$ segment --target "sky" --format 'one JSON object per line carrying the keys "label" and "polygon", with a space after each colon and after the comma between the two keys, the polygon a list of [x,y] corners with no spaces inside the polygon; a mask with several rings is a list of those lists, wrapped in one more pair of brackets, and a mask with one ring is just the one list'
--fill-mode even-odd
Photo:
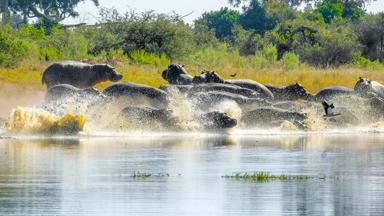
{"label": "sky", "polygon": [[[186,15],[192,13],[192,14],[184,18],[185,22],[191,23],[204,12],[213,10],[217,10],[221,8],[229,5],[227,0],[99,0],[100,5],[101,7],[114,8],[123,13],[132,9],[139,12],[153,10],[159,13],[169,13],[173,11],[180,15]],[[66,24],[72,24],[84,22],[89,23],[93,23],[97,22],[98,13],[98,9],[91,1],[87,0],[84,2],[79,4],[77,10],[80,14],[80,16],[76,18],[70,18],[65,21]],[[373,13],[381,12],[384,11],[384,0],[378,0],[374,2],[367,6],[367,11]]]}

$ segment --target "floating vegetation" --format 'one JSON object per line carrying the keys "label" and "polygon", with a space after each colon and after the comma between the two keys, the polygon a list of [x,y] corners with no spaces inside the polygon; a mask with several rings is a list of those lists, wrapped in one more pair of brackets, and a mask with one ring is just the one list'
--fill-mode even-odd
{"label": "floating vegetation", "polygon": [[237,180],[242,180],[255,182],[260,183],[262,183],[270,181],[279,181],[300,180],[307,180],[312,178],[314,178],[309,176],[303,175],[272,175],[268,172],[260,171],[261,172],[246,173],[248,172],[244,173],[238,172],[240,173],[234,173],[231,175],[222,176],[222,178]]}
{"label": "floating vegetation", "polygon": [[135,171],[132,177],[134,178],[147,179],[145,178],[156,177],[170,177],[170,174],[166,173],[160,173],[154,174],[146,172]]}

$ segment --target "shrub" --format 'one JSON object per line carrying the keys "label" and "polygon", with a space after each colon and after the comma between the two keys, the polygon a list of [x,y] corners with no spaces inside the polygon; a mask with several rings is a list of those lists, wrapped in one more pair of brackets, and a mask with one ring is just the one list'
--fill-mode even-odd
{"label": "shrub", "polygon": [[3,31],[0,31],[0,65],[8,67],[14,66],[18,64],[24,57],[28,56],[29,50],[29,45],[27,41],[18,39]]}
{"label": "shrub", "polygon": [[138,50],[130,53],[129,56],[133,63],[138,64],[143,64],[159,66],[164,66],[169,64],[169,61],[166,55],[162,54],[159,56],[158,56],[154,54],[148,53],[143,50]]}
{"label": "shrub", "polygon": [[300,61],[299,57],[295,54],[291,52],[286,52],[280,61],[282,68],[286,70],[292,70],[297,69],[300,65]]}

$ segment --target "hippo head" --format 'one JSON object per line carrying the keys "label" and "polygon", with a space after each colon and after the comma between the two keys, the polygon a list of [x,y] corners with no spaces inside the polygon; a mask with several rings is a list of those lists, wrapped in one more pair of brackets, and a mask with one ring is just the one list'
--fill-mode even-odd
{"label": "hippo head", "polygon": [[176,83],[175,83],[178,77],[182,74],[188,74],[184,67],[184,65],[172,64],[170,65],[169,65],[167,69],[165,69],[162,73],[162,77],[163,79],[168,81],[171,84],[178,84]]}
{"label": "hippo head", "polygon": [[295,83],[295,84],[287,86],[286,89],[289,95],[294,95],[295,98],[300,99],[308,99],[311,95],[301,84],[297,83]]}
{"label": "hippo head", "polygon": [[115,71],[115,68],[110,65],[106,64],[103,64],[105,65],[98,66],[102,68],[102,72],[106,80],[113,81],[111,82],[116,82],[122,79],[123,77],[123,76]]}
{"label": "hippo head", "polygon": [[354,87],[354,90],[359,93],[365,95],[369,93],[371,89],[371,81],[369,79],[360,77],[358,81],[356,83]]}
{"label": "hippo head", "polygon": [[209,129],[221,129],[232,128],[236,126],[237,124],[237,120],[228,116],[226,113],[219,112],[217,111],[212,111],[214,112],[210,112],[203,115],[203,119],[206,123],[206,127]]}
{"label": "hippo head", "polygon": [[225,83],[225,80],[221,78],[218,74],[213,71],[203,71],[200,76],[195,76],[193,79],[193,83],[197,83],[195,84],[202,83]]}

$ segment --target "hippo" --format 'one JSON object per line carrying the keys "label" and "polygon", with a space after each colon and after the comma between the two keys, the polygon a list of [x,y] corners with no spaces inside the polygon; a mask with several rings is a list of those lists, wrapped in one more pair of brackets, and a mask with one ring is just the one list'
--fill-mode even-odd
{"label": "hippo", "polygon": [[46,94],[45,100],[47,101],[51,101],[65,98],[70,97],[78,97],[84,99],[84,97],[94,98],[101,97],[99,98],[105,97],[100,91],[94,88],[89,88],[81,89],[68,84],[60,84],[49,88]]}
{"label": "hippo", "polygon": [[49,66],[44,72],[42,78],[42,84],[47,86],[49,88],[55,85],[62,84],[69,84],[75,87],[80,88],[88,88],[92,87],[101,82],[108,81],[116,82],[122,79],[122,75],[116,72],[112,66],[105,64],[100,64],[92,65],[79,62],[71,61],[64,61],[66,62],[55,63]]}
{"label": "hippo", "polygon": [[252,90],[233,85],[224,84],[216,83],[208,83],[206,84],[202,84],[194,85],[188,92],[188,93],[203,92],[217,91],[230,93],[252,98],[259,98],[259,94]]}
{"label": "hippo", "polygon": [[279,87],[280,86],[274,86],[269,84],[265,85],[273,94],[275,100],[292,101],[301,99],[306,100],[311,100],[313,97],[303,86],[298,83],[296,83],[291,85]]}
{"label": "hippo", "polygon": [[198,76],[193,77],[192,83],[196,84],[209,83],[222,83],[220,84],[228,83],[216,73],[213,71],[204,71]]}
{"label": "hippo", "polygon": [[107,96],[113,97],[117,98],[123,96],[127,96],[135,98],[136,97],[144,97],[158,102],[162,104],[166,104],[168,103],[167,94],[166,92],[160,89],[152,87],[145,85],[128,82],[123,82],[125,83],[116,83],[109,86],[104,89],[102,93]]}
{"label": "hippo", "polygon": [[320,90],[315,94],[314,99],[317,101],[321,101],[331,99],[332,97],[344,95],[351,95],[355,94],[355,91],[352,89],[346,87],[340,86],[332,86],[330,87],[324,88]]}
{"label": "hippo", "polygon": [[262,106],[269,106],[272,104],[267,101],[263,99],[255,98],[248,98],[244,96],[230,93],[226,92],[216,91],[213,91],[209,92],[199,92],[192,94],[187,95],[193,100],[195,100],[196,104],[200,109],[204,110],[221,103],[225,101],[232,101],[236,103],[243,109],[249,109]]}
{"label": "hippo", "polygon": [[224,113],[217,111],[212,111],[214,112],[209,112],[201,115],[198,119],[200,120],[200,123],[204,129],[212,130],[221,129],[226,129],[233,128],[237,126],[237,120],[228,116],[226,113]]}
{"label": "hippo", "polygon": [[230,84],[238,86],[244,88],[250,89],[258,93],[259,93],[260,97],[270,100],[273,100],[274,98],[274,97],[271,91],[266,87],[264,85],[252,80],[227,80],[226,82]]}
{"label": "hippo", "polygon": [[245,113],[242,117],[242,122],[243,122],[248,126],[264,126],[269,125],[274,122],[287,121],[289,121],[293,123],[300,123],[307,119],[308,119],[307,115],[303,113],[299,112],[289,111],[281,109],[275,108],[265,107],[261,107],[263,108],[258,108]]}
{"label": "hippo", "polygon": [[371,93],[373,93],[382,98],[384,98],[384,85],[376,81],[372,81],[368,79],[360,77],[356,84],[354,88],[355,91],[364,96],[368,96]]}
{"label": "hippo", "polygon": [[[177,127],[178,118],[172,115],[172,111],[167,109],[159,109],[150,107],[142,106],[129,106],[121,110],[120,117],[127,121],[131,121],[131,120],[140,122],[140,127],[144,126],[149,127],[153,127],[155,123],[159,124],[164,127],[176,129],[174,128]],[[207,113],[199,114],[197,120],[203,129],[223,129],[232,128],[237,125],[237,120],[229,117],[227,114],[220,112],[216,111],[212,111]]]}
{"label": "hippo", "polygon": [[163,126],[171,126],[173,125],[177,122],[176,118],[172,117],[172,111],[167,109],[160,109],[144,106],[127,106],[121,111],[120,116],[122,118],[126,120],[132,120],[136,121],[136,126],[138,121],[139,122],[141,123],[137,126],[145,126],[149,127],[155,122]]}
{"label": "hippo", "polygon": [[186,72],[188,71],[185,70],[183,65],[172,64],[170,65],[169,65],[167,69],[165,69],[162,73],[162,77],[163,79],[168,81],[170,83],[168,84],[180,85],[184,85],[191,84],[192,82],[193,77]]}

